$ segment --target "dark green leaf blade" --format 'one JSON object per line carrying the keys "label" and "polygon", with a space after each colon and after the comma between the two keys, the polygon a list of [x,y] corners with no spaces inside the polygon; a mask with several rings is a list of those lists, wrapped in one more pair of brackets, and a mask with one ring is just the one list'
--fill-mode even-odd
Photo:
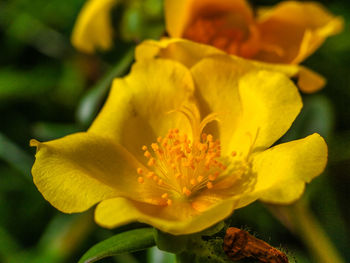
{"label": "dark green leaf blade", "polygon": [[0,160],[4,160],[5,161],[13,167],[24,175],[25,175],[27,179],[31,179],[30,174],[31,167],[34,161],[34,158],[24,151],[18,146],[14,143],[11,140],[1,133],[0,134]]}
{"label": "dark green leaf blade", "polygon": [[103,258],[113,256],[119,254],[125,253],[129,253],[146,249],[151,247],[155,245],[153,228],[141,228],[123,232],[118,234],[95,245],[86,252],[79,261],[78,263],[91,263]]}

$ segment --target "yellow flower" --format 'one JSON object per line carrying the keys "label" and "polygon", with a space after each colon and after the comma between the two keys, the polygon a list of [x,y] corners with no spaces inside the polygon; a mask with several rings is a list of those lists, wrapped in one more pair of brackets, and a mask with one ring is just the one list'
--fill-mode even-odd
{"label": "yellow flower", "polygon": [[36,159],[32,171],[34,182],[41,193],[53,206],[66,213],[81,212],[98,203],[95,212],[95,219],[98,224],[110,228],[135,221],[147,223],[163,231],[177,235],[194,233],[207,228],[229,216],[233,211],[258,199],[263,201],[284,204],[292,202],[302,195],[305,184],[321,173],[326,165],[327,147],[323,139],[316,133],[303,139],[282,144],[271,147],[289,128],[302,107],[301,98],[295,86],[284,74],[241,67],[241,65],[225,56],[204,59],[189,69],[176,61],[161,59],[137,62],[128,76],[115,80],[106,104],[87,132],[73,134],[60,139],[42,143],[32,139],[31,145],[37,147]]}
{"label": "yellow flower", "polygon": [[[246,0],[236,0],[232,1],[222,0],[165,0],[166,25],[167,30],[171,38],[185,38],[196,42],[213,46],[230,54],[262,62],[297,65],[311,54],[324,42],[326,38],[341,31],[343,26],[342,18],[332,16],[321,4],[314,2],[307,2],[285,1],[271,8],[258,8],[256,18]],[[325,85],[325,81],[321,76],[302,68],[303,74],[310,77],[302,82],[301,89],[306,92],[313,92]]]}
{"label": "yellow flower", "polygon": [[[323,77],[307,68],[297,65],[316,50],[325,40],[329,36],[339,33],[343,27],[343,18],[332,16],[321,4],[314,2],[307,2],[285,1],[272,8],[258,8],[256,17],[253,16],[253,11],[245,0],[165,0],[166,25],[169,35],[173,38],[184,38],[206,45],[201,47],[195,46],[186,51],[189,60],[199,59],[199,54],[198,50],[209,49],[203,53],[211,53],[215,52],[208,46],[217,47],[216,54],[221,50],[231,55],[235,55],[257,61],[264,62],[260,67],[266,67],[298,77],[298,85],[303,92],[310,93],[317,91],[327,83]],[[87,53],[93,53],[96,49],[107,50],[113,46],[113,31],[110,11],[120,0],[89,0],[79,15],[72,34],[72,44],[78,49]],[[184,46],[180,42],[185,40],[176,39],[172,42],[165,40],[167,44]],[[164,42],[158,46],[166,49]],[[180,55],[174,54],[171,56],[175,58]],[[189,47],[191,42],[184,44]]]}
{"label": "yellow flower", "polygon": [[88,0],[78,17],[74,28],[72,34],[72,44],[78,49],[84,52],[89,53],[93,53],[97,49],[107,50],[110,49],[113,43],[113,33],[112,22],[110,14],[112,8],[116,5],[119,0]]}

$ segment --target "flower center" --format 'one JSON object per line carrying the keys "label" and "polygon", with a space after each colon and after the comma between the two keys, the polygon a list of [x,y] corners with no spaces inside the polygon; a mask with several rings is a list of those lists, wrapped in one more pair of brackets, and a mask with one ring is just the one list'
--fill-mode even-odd
{"label": "flower center", "polygon": [[156,143],[152,143],[150,147],[143,146],[144,155],[148,160],[149,171],[145,171],[141,168],[136,169],[139,175],[138,180],[139,183],[145,183],[145,180],[153,181],[158,187],[162,187],[165,191],[162,197],[167,205],[171,205],[172,201],[171,196],[183,197],[187,198],[190,197],[202,189],[213,189],[216,180],[223,171],[227,168],[223,163],[219,161],[220,153],[220,140],[213,141],[213,135],[202,133],[202,140],[197,142],[191,142],[186,134],[180,134],[179,129],[172,129],[163,137],[158,137]]}
{"label": "flower center", "polygon": [[259,51],[259,38],[257,29],[254,25],[250,25],[242,18],[238,16],[221,14],[213,16],[201,16],[195,19],[186,29],[184,33],[184,37],[193,41],[214,46],[228,53],[248,58],[252,57]]}
{"label": "flower center", "polygon": [[192,135],[193,141],[190,140],[188,135],[180,132],[178,128],[170,129],[164,137],[158,137],[156,142],[152,143],[148,148],[146,145],[142,146],[145,158],[147,158],[147,166],[137,168],[138,177],[137,180],[139,184],[145,184],[155,191],[155,198],[152,198],[151,203],[165,206],[172,205],[174,200],[181,200],[194,201],[196,196],[203,191],[214,191],[219,192],[224,189],[229,196],[237,194],[247,188],[247,183],[250,179],[247,175],[251,172],[251,168],[249,158],[241,153],[233,151],[230,156],[221,157],[221,147],[219,139],[214,140],[213,135],[204,133],[203,130],[207,124],[217,119],[218,113],[212,113],[208,115],[200,121],[200,114],[197,107],[193,105],[184,105],[180,108],[170,112],[178,112],[183,114],[188,120],[192,129]]}

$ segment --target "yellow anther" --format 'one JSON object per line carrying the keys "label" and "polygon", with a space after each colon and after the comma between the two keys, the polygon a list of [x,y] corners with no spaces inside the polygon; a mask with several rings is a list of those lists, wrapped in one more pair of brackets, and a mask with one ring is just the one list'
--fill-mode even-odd
{"label": "yellow anther", "polygon": [[176,146],[172,148],[173,153],[174,152],[179,152],[177,151],[181,150],[181,145],[176,145]]}
{"label": "yellow anther", "polygon": [[[202,133],[199,138],[194,138],[192,143],[188,138],[186,134],[182,134],[177,128],[169,130],[166,136],[158,137],[155,143],[153,143],[148,147],[142,146],[143,153],[146,158],[148,167],[150,166],[149,170],[143,171],[141,168],[137,170],[140,175],[138,182],[143,183],[147,180],[154,181],[153,185],[159,189],[164,189],[160,195],[162,199],[158,198],[159,205],[171,205],[174,200],[170,199],[168,191],[175,191],[184,196],[189,198],[197,192],[204,188],[210,189],[214,187],[215,181],[226,166],[219,161],[220,153],[220,141],[214,141],[213,135]],[[239,172],[237,168],[234,175]]]}
{"label": "yellow anther", "polygon": [[205,150],[206,150],[207,146],[205,144],[199,143],[197,145],[198,150],[202,151]]}
{"label": "yellow anther", "polygon": [[137,168],[137,173],[141,175],[143,172],[142,168]]}
{"label": "yellow anther", "polygon": [[224,165],[222,164],[221,163],[220,167],[222,170],[226,170],[227,168],[228,167]]}
{"label": "yellow anther", "polygon": [[206,159],[205,163],[205,167],[208,168],[209,168],[212,162],[212,159],[208,156]]}
{"label": "yellow anther", "polygon": [[216,180],[216,176],[212,174],[211,173],[208,177],[209,181],[215,181]]}
{"label": "yellow anther", "polygon": [[202,160],[200,156],[196,156],[194,160],[197,164],[198,163]]}
{"label": "yellow anther", "polygon": [[159,147],[157,143],[152,143],[151,146],[154,151],[158,151],[159,149]]}
{"label": "yellow anther", "polygon": [[237,156],[237,152],[235,151],[234,151],[230,154],[234,157]]}
{"label": "yellow anther", "polygon": [[142,183],[140,184],[144,183],[144,178],[142,177],[138,177],[138,179],[137,179],[139,183]]}
{"label": "yellow anther", "polygon": [[155,173],[153,172],[148,172],[146,176],[148,179],[154,178],[152,177],[155,176]]}
{"label": "yellow anther", "polygon": [[184,136],[180,136],[180,141],[184,143],[187,143],[187,134],[182,135]]}
{"label": "yellow anther", "polygon": [[159,177],[155,175],[154,174],[153,179],[156,183],[159,179]]}
{"label": "yellow anther", "polygon": [[155,163],[155,159],[154,158],[150,158],[147,164],[149,166],[153,166]]}
{"label": "yellow anther", "polygon": [[186,188],[188,187],[183,187],[183,194],[187,195],[185,196],[190,196],[191,195],[191,191],[188,189]]}
{"label": "yellow anther", "polygon": [[177,162],[181,160],[180,159],[184,158],[183,157],[183,153],[178,154],[175,158],[175,159]]}

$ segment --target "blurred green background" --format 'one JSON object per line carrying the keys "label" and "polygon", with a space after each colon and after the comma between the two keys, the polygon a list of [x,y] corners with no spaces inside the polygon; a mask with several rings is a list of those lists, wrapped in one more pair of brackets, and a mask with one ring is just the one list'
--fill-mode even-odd
{"label": "blurred green background", "polygon": [[[126,74],[132,61],[134,46],[145,38],[158,38],[163,34],[164,26],[162,10],[162,0],[131,0],[119,5],[113,11],[113,21],[116,33],[116,48],[106,53],[88,55],[77,52],[70,44],[70,35],[76,18],[85,0],[62,1],[58,0],[0,0],[0,199],[0,261],[5,263],[40,262],[44,263],[75,262],[92,245],[123,230],[139,227],[140,223],[113,230],[102,229],[93,223],[91,211],[78,215],[65,215],[56,210],[45,201],[32,182],[30,171],[34,158],[34,150],[28,146],[31,137],[43,141],[57,138],[70,133],[86,129],[101,106],[113,77]],[[330,1],[320,1],[334,13],[345,17],[346,25],[343,33],[331,38],[311,57],[304,64],[328,78],[327,87],[315,95],[303,95],[304,109],[292,128],[282,140],[299,138],[314,132],[320,132],[326,139],[329,146],[329,161],[326,172],[310,184],[301,202],[287,209],[257,203],[236,211],[230,219],[232,226],[248,228],[259,237],[286,251],[290,258],[299,263],[320,262],[315,256],[312,230],[316,223],[317,233],[324,231],[345,262],[350,262],[349,239],[350,227],[350,102],[350,4],[348,0]],[[148,251],[106,259],[100,262],[173,262],[172,256],[153,249]],[[251,4],[273,4],[279,1],[256,1]],[[307,226],[311,216],[312,227]]]}

